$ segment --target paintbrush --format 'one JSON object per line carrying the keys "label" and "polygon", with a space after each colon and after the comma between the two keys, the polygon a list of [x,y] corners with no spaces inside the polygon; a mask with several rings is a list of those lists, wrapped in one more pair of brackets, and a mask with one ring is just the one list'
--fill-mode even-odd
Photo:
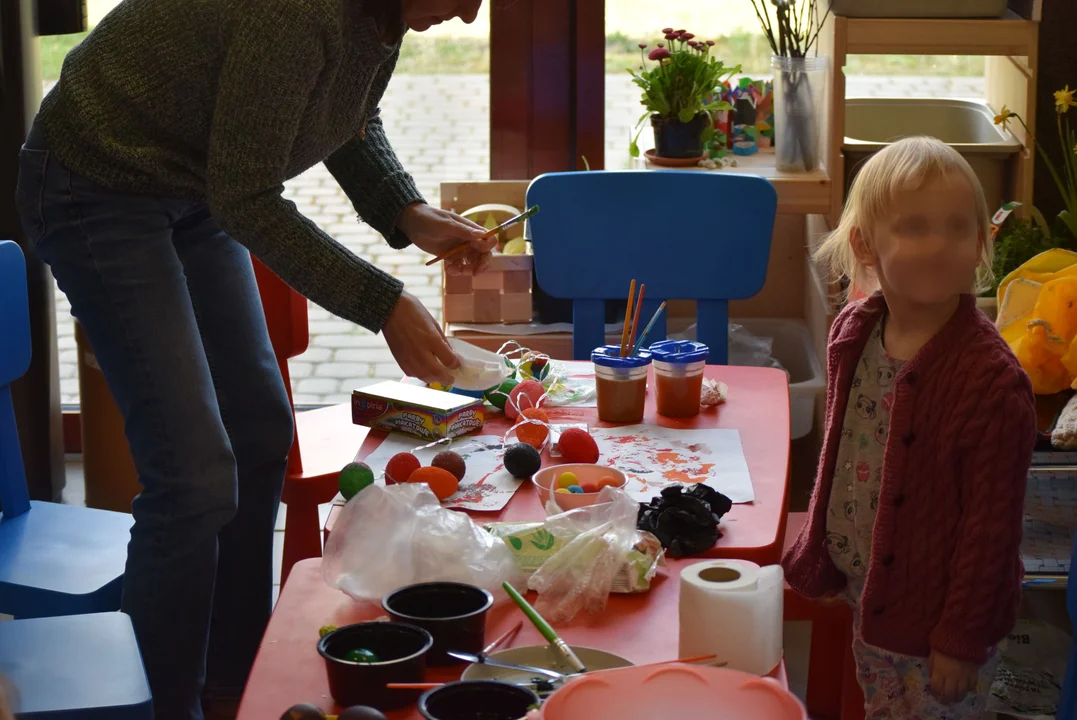
{"label": "paintbrush", "polygon": [[636,334],[639,324],[639,320],[642,309],[642,304],[644,296],[645,284],[641,283],[635,306],[631,327],[629,335],[629,340],[626,348],[626,352],[630,357],[636,353],[633,351],[636,341]]}
{"label": "paintbrush", "polygon": [[[489,238],[512,226],[528,219],[538,212],[540,206],[534,205],[525,211],[516,216],[485,232],[481,237],[485,239]],[[470,247],[470,243],[465,242],[435,257],[426,263],[426,266],[430,266],[444,260],[455,256],[463,252]]]}
{"label": "paintbrush", "polygon": [[524,621],[520,621],[513,627],[504,633],[484,648],[482,654],[489,654],[494,652],[503,645],[511,643],[522,628]]}
{"label": "paintbrush", "polygon": [[510,583],[506,582],[502,584],[505,590],[547,641],[568,663],[575,671],[581,673],[586,672],[586,668],[572,650],[557,634],[553,629],[515,589]]}
{"label": "paintbrush", "polygon": [[630,288],[628,296],[619,352],[619,357],[625,357],[628,350],[631,346],[629,342],[628,337],[633,309],[635,296],[636,281],[633,278],[630,283]]}
{"label": "paintbrush", "polygon": [[663,301],[644,329],[638,340],[632,349],[631,355],[634,356],[640,351],[645,339],[662,313],[663,313],[666,307],[666,302]]}

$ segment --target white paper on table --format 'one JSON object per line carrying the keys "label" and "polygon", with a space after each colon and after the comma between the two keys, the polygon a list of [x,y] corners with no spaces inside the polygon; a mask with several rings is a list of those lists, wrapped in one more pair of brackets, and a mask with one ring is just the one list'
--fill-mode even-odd
{"label": "white paper on table", "polygon": [[451,450],[459,454],[465,461],[466,473],[457,491],[442,503],[444,507],[481,511],[498,511],[506,505],[522,482],[512,477],[504,468],[502,438],[490,435],[466,436],[429,445],[420,440],[393,432],[364,461],[375,474],[377,484],[384,484],[384,472],[386,464],[396,453],[407,452],[415,454],[423,466],[428,466],[435,456],[443,450]]}
{"label": "white paper on table", "polygon": [[734,504],[754,501],[754,491],[738,431],[734,429],[678,429],[644,425],[632,425],[607,428],[594,427],[590,431],[598,445],[601,455],[599,463],[616,468],[628,477],[627,491],[641,503],[659,495],[664,487],[677,483],[692,484],[701,482],[727,496]]}

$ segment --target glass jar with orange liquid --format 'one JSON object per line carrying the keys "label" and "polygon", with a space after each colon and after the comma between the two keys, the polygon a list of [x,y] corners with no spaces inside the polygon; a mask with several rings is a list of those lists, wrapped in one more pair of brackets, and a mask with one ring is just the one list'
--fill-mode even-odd
{"label": "glass jar with orange liquid", "polygon": [[679,418],[696,416],[699,412],[703,375],[710,348],[705,344],[691,341],[666,340],[650,345],[653,363],[656,388],[656,406],[659,415]]}
{"label": "glass jar with orange liquid", "polygon": [[644,415],[648,371],[651,364],[651,353],[645,349],[630,357],[620,357],[620,346],[608,345],[594,350],[592,354],[596,379],[597,408],[599,419],[604,422],[628,424],[641,422]]}

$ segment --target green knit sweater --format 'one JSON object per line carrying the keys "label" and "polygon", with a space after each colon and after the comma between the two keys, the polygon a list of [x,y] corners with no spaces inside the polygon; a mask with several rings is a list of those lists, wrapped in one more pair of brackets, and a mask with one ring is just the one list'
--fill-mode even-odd
{"label": "green knit sweater", "polygon": [[423,198],[390,147],[376,109],[394,69],[400,48],[382,45],[374,21],[360,12],[361,0],[124,0],[66,57],[59,82],[43,101],[39,117],[51,150],[70,169],[112,189],[206,201],[219,224],[293,288],[335,314],[377,332],[383,327],[402,290],[402,283],[349,252],[282,198],[283,182],[324,160],[361,218],[386,237],[393,248],[407,247],[408,239],[394,227],[402,208]]}

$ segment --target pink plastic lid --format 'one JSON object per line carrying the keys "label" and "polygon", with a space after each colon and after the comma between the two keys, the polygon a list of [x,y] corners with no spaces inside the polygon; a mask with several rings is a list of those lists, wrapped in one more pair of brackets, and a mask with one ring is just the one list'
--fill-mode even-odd
{"label": "pink plastic lid", "polygon": [[658,667],[630,667],[583,676],[570,682],[549,697],[543,708],[541,716],[543,720],[637,720],[674,716],[715,720],[807,720],[807,712],[797,698],[773,680],[730,669],[687,665],[669,665]]}

